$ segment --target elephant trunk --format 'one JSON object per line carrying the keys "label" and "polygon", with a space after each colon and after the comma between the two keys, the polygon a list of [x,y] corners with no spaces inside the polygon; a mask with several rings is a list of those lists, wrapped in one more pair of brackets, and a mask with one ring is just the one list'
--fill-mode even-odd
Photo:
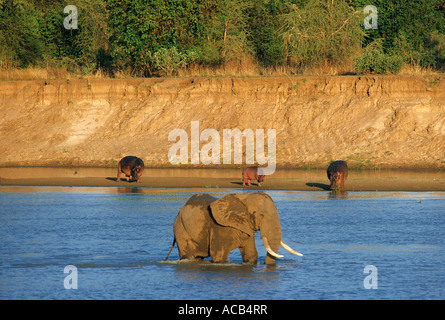
{"label": "elephant trunk", "polygon": [[278,216],[278,211],[277,214],[269,218],[267,222],[262,224],[260,227],[260,231],[263,241],[263,243],[268,253],[265,259],[265,264],[273,264],[276,258],[284,257],[280,255],[279,256],[278,251],[280,246],[281,238],[281,228]]}
{"label": "elephant trunk", "polygon": [[279,247],[281,246],[286,250],[291,253],[298,256],[303,256],[302,254],[295,251],[283,242],[281,238],[281,228],[277,214],[273,219],[274,220],[267,223],[260,227],[261,236],[262,236],[263,243],[268,253],[265,260],[265,264],[273,264],[276,258],[282,258],[283,255],[278,254]]}
{"label": "elephant trunk", "polygon": [[281,258],[284,256],[279,254],[278,255],[278,250],[275,250],[275,251],[271,248],[268,240],[266,236],[265,236],[263,237],[262,237],[264,245],[268,254],[266,257],[265,264],[270,264],[275,262],[275,258]]}

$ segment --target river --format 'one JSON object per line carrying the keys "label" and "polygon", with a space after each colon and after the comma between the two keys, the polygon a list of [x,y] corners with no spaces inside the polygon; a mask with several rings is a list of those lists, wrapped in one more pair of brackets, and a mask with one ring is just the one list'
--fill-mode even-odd
{"label": "river", "polygon": [[[172,226],[179,209],[196,190],[140,187],[50,187],[0,186],[0,299],[194,299],[212,300],[231,299],[287,300],[306,299],[445,299],[445,192],[391,192],[351,191],[344,193],[333,193],[322,190],[307,191],[263,190],[273,198],[279,212],[284,241],[305,256],[298,257],[279,249],[284,256],[271,266],[262,265],[266,253],[258,232],[255,237],[260,260],[257,265],[242,265],[239,250],[232,251],[227,264],[216,264],[206,261],[199,263],[179,261],[176,246],[167,262],[163,261],[169,251],[173,238]],[[211,194],[219,198],[230,192],[243,192],[243,189],[212,189]]]}

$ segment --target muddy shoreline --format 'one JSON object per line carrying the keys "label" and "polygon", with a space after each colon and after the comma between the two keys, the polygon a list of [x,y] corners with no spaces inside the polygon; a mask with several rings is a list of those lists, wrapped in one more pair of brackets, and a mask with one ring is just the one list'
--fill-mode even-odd
{"label": "muddy shoreline", "polygon": [[[329,183],[324,169],[277,169],[274,174],[266,178],[265,182],[259,188],[254,180],[251,187],[242,187],[241,169],[194,169],[146,168],[140,182],[128,182],[121,176],[122,181],[116,182],[117,168],[93,167],[0,167],[0,185],[5,186],[83,186],[106,187],[127,187],[132,188],[137,187],[160,188],[197,188],[206,190],[223,188],[253,190],[272,190],[327,191]],[[346,191],[445,191],[445,170],[428,170],[383,169],[381,170],[350,170],[348,179],[345,184]]]}

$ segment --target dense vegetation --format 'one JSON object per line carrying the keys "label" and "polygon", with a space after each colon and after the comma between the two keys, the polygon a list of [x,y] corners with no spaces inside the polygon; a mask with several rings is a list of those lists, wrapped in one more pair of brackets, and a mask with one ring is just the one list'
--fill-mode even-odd
{"label": "dense vegetation", "polygon": [[[248,62],[262,68],[284,68],[293,74],[313,68],[326,69],[333,66],[350,66],[358,73],[397,73],[403,65],[409,64],[443,71],[445,67],[445,0],[373,0],[372,4],[378,9],[377,29],[365,29],[363,23],[367,15],[362,11],[371,1],[365,0],[130,0],[0,0],[0,68],[55,67],[82,74],[90,74],[98,70],[111,76],[119,72],[136,76],[169,75],[190,67],[224,68],[228,64]],[[70,14],[63,11],[68,4],[77,7],[77,29],[64,27],[64,21]]]}

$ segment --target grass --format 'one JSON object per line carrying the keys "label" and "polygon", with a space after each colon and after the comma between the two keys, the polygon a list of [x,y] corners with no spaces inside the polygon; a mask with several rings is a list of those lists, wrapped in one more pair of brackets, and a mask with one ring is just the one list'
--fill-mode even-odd
{"label": "grass", "polygon": [[[355,75],[354,67],[351,61],[346,62],[342,65],[331,65],[316,67],[311,67],[271,66],[267,67],[261,65],[252,58],[248,57],[241,60],[231,61],[221,65],[216,66],[202,65],[194,62],[185,68],[179,69],[175,72],[174,77],[253,77],[292,76],[316,75],[324,76]],[[106,79],[111,78],[106,72],[100,69],[94,71],[88,74],[84,74],[80,72],[69,72],[66,67],[59,67],[48,65],[45,67],[38,67],[18,68],[11,64],[6,64],[0,63],[0,80],[39,80],[62,79],[70,79],[93,78]],[[424,78],[428,86],[435,86],[440,80],[442,73],[431,68],[424,68],[418,65],[405,65],[398,75],[403,75],[420,76]],[[128,69],[129,70],[115,72],[112,78],[125,79],[139,77],[135,72]],[[300,83],[296,83],[291,89],[298,90]]]}
{"label": "grass", "polygon": [[[335,75],[350,74],[354,72],[353,63],[349,62],[342,66],[331,65],[326,67],[319,67],[311,68],[303,67],[301,68],[281,65],[271,66],[264,66],[260,64],[251,57],[242,57],[244,58],[232,61],[219,65],[204,65],[197,63],[193,63],[184,68],[177,69],[173,76],[178,77],[256,77],[263,76],[267,77],[276,76],[311,75]],[[53,63],[49,63],[43,67],[37,67],[19,68],[13,63],[6,61],[0,60],[0,80],[39,80],[62,79],[95,78],[100,78],[104,79],[111,78],[104,70],[98,69],[86,74],[79,67],[76,72],[69,72],[66,66],[58,67]],[[113,78],[123,79],[138,77],[142,76],[135,71],[129,70],[114,72]]]}

